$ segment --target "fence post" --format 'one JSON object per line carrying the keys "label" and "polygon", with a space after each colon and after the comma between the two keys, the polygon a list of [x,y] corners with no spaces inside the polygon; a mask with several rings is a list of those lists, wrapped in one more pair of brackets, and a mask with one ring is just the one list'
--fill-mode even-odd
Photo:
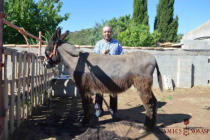
{"label": "fence post", "polygon": [[8,136],[8,85],[7,70],[7,63],[8,59],[7,54],[4,54],[4,100],[6,111],[4,123],[5,140],[7,140]]}
{"label": "fence post", "polygon": [[25,93],[26,89],[26,75],[27,63],[26,59],[27,55],[28,54],[24,53],[23,58],[23,92],[22,99],[23,113],[22,111],[23,120],[28,117],[24,114],[28,111],[24,110],[27,109],[27,104],[26,106],[25,97],[28,95],[24,95],[27,93]]}
{"label": "fence post", "polygon": [[3,45],[3,19],[4,15],[3,10],[3,2],[5,1],[1,0],[0,1],[0,139],[2,140],[6,139],[5,130],[5,123],[6,111],[4,99],[4,88],[2,78],[2,76],[3,72],[2,74],[3,65],[2,61]]}
{"label": "fence post", "polygon": [[16,55],[17,55],[15,51],[13,51],[11,56],[12,68],[12,73],[11,88],[10,107],[9,117],[10,123],[10,135],[13,133],[15,128],[14,129],[15,122],[14,124],[15,119],[14,115],[15,111],[14,113],[15,105],[15,72],[16,74],[15,70],[16,64],[15,66],[16,62],[15,64],[16,59]]}
{"label": "fence post", "polygon": [[16,109],[17,115],[16,113],[17,120],[17,127],[19,127],[21,122],[21,96],[20,98],[21,94],[21,90],[22,86],[21,83],[22,85],[21,79],[22,81],[21,77],[22,73],[22,54],[20,53],[18,53],[17,57],[18,55],[18,69],[17,67],[18,71],[18,75],[17,73],[18,79],[18,86],[17,99],[17,104],[16,102],[17,107]]}

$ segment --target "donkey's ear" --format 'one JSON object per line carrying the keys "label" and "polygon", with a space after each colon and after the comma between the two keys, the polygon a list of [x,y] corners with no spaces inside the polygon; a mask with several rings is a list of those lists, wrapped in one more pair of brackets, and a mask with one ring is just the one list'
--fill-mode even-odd
{"label": "donkey's ear", "polygon": [[61,32],[61,28],[59,26],[58,28],[52,37],[53,38],[50,40],[55,41],[59,40]]}
{"label": "donkey's ear", "polygon": [[68,29],[65,33],[60,36],[60,40],[64,40],[69,34],[69,33]]}

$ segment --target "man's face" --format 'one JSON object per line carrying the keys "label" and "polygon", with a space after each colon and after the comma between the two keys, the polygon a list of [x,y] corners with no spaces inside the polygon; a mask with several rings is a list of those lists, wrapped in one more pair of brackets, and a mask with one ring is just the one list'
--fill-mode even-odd
{"label": "man's face", "polygon": [[111,40],[112,36],[112,32],[110,27],[104,27],[103,30],[103,36],[105,40],[109,42]]}

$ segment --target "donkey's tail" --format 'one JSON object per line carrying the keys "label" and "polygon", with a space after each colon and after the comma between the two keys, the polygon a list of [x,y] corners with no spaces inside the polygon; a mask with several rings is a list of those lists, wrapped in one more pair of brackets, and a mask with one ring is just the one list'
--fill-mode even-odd
{"label": "donkey's tail", "polygon": [[156,63],[156,67],[155,65],[157,72],[157,77],[160,90],[163,91],[162,77],[160,72],[159,69],[157,62]]}

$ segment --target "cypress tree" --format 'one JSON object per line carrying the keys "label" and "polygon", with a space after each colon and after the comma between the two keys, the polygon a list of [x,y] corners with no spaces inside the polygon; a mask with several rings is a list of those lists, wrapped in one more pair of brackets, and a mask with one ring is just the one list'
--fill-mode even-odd
{"label": "cypress tree", "polygon": [[174,1],[176,0],[159,0],[159,2],[157,6],[157,14],[155,18],[154,29],[155,30],[157,30],[160,34],[161,32],[161,37],[160,41],[163,42],[169,41],[171,42],[175,42],[177,39],[178,21],[178,17],[177,15],[175,19],[173,18],[174,6]]}
{"label": "cypress tree", "polygon": [[147,0],[134,0],[133,7],[133,18],[134,22],[138,23],[136,24],[141,24],[148,25],[148,20],[149,16],[148,18],[147,4]]}

